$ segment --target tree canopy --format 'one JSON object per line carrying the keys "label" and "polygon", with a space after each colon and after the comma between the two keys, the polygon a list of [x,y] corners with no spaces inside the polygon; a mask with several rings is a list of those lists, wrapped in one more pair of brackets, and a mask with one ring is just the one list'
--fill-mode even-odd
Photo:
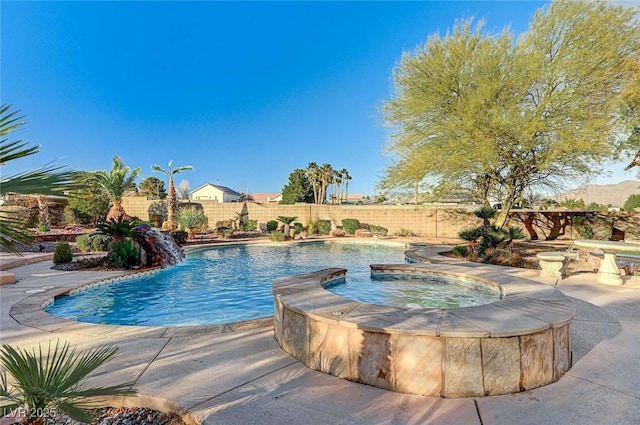
{"label": "tree canopy", "polygon": [[140,194],[147,197],[151,199],[164,199],[167,197],[167,193],[164,182],[156,177],[147,177],[139,184],[139,188]]}
{"label": "tree canopy", "polygon": [[466,188],[485,204],[494,199],[503,204],[495,224],[502,226],[512,205],[520,203],[526,188],[547,186],[556,187],[568,181],[586,180],[600,171],[607,161],[618,160],[639,150],[640,142],[629,135],[634,127],[623,94],[633,99],[631,87],[637,83],[637,73],[633,71],[640,52],[640,25],[638,10],[614,3],[559,0],[536,12],[527,32],[516,40],[508,28],[497,34],[486,33],[482,24],[469,20],[459,23],[445,36],[431,35],[424,46],[403,55],[394,72],[394,94],[384,105],[384,120],[393,129],[388,151],[393,160],[381,182],[381,188],[414,187],[428,179],[437,187]]}
{"label": "tree canopy", "polygon": [[296,202],[313,203],[314,201],[314,196],[312,187],[306,175],[305,170],[301,169],[295,169],[289,176],[289,182],[282,188],[282,199],[281,204],[295,204]]}

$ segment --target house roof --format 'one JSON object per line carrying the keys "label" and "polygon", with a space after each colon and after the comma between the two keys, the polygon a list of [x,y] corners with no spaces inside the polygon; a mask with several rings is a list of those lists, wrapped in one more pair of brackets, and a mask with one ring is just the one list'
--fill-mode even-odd
{"label": "house roof", "polygon": [[224,186],[216,185],[209,183],[205,183],[205,184],[191,191],[192,194],[208,186],[210,186],[219,190],[227,194],[241,196],[241,194],[229,188]]}
{"label": "house roof", "polygon": [[281,197],[281,193],[254,193],[250,195],[254,201],[255,202],[259,203],[268,202],[269,200],[273,201],[277,199],[275,198]]}

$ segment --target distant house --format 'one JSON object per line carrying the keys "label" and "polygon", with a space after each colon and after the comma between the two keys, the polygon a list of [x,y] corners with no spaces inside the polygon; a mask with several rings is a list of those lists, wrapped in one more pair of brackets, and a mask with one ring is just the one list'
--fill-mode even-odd
{"label": "distant house", "polygon": [[250,195],[254,202],[259,203],[277,203],[281,201],[282,197],[281,193],[254,193]]}
{"label": "distant house", "polygon": [[240,200],[241,194],[227,187],[223,186],[207,183],[195,189],[191,193],[191,200],[213,200],[220,203],[239,202]]}
{"label": "distant house", "polygon": [[365,195],[363,194],[354,194],[342,195],[342,202],[345,203],[352,203],[363,202],[367,200],[369,198]]}

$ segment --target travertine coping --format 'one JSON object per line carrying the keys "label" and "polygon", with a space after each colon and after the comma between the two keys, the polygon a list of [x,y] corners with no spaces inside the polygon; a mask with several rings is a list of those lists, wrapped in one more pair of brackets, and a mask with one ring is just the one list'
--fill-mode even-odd
{"label": "travertine coping", "polygon": [[499,288],[503,298],[496,302],[475,307],[443,309],[416,309],[366,304],[343,298],[324,289],[323,285],[332,280],[345,277],[346,269],[327,269],[312,273],[277,279],[273,285],[275,338],[282,348],[310,368],[354,381],[398,392],[443,397],[484,396],[519,392],[551,383],[559,379],[571,366],[570,336],[569,329],[575,310],[563,294],[554,288],[535,282],[496,272],[476,270],[474,276],[449,270],[463,268],[445,264],[372,265],[372,273],[406,274],[415,273],[457,275]]}
{"label": "travertine coping", "polygon": [[203,335],[215,335],[268,327],[273,323],[270,317],[256,319],[230,323],[205,325],[171,326],[162,327],[152,326],[124,325],[96,324],[64,319],[47,313],[43,309],[57,298],[76,293],[96,286],[109,284],[122,279],[129,279],[136,275],[155,273],[162,269],[158,268],[150,271],[138,272],[125,272],[121,275],[106,279],[100,279],[93,282],[80,284],[74,288],[66,288],[56,287],[38,291],[13,305],[10,311],[10,316],[20,324],[50,332],[63,332],[73,330],[83,330],[90,329],[95,335],[130,335],[164,337],[196,336]]}

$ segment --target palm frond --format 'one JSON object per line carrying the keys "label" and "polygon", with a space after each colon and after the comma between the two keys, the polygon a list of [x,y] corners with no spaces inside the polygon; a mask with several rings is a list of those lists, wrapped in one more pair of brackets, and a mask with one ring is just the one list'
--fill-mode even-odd
{"label": "palm frond", "polygon": [[0,108],[0,136],[4,136],[14,131],[19,127],[25,124],[25,122],[21,120],[25,117],[17,115],[21,111],[17,110],[10,112],[9,111],[13,105],[7,104],[3,104]]}
{"label": "palm frond", "polygon": [[[80,354],[67,342],[61,344],[58,340],[53,347],[50,341],[46,353],[39,344],[37,354],[35,349],[29,351],[4,345],[0,348],[0,361],[15,381],[15,391],[19,396],[13,396],[13,402],[28,407],[30,411],[44,411],[45,407],[56,406],[62,412],[75,419],[86,422],[91,418],[87,409],[96,401],[95,397],[129,395],[136,394],[132,388],[133,382],[113,386],[85,388],[82,381],[96,369],[117,355],[118,348],[110,345],[100,345]],[[2,390],[10,394],[6,384],[6,378],[2,378]]]}
{"label": "palm frond", "polygon": [[18,211],[10,211],[5,209],[5,210],[0,211],[0,245],[13,254],[22,255],[22,253],[17,249],[16,244],[20,243],[25,244],[31,243],[33,239],[33,235],[26,229],[26,219],[22,217]]}

